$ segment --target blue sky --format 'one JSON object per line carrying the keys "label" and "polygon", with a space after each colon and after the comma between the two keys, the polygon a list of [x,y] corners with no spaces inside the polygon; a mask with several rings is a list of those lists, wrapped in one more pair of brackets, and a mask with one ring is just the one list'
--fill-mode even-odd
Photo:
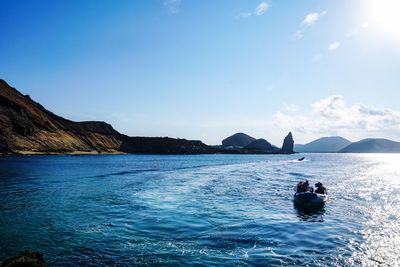
{"label": "blue sky", "polygon": [[39,1],[0,0],[0,77],[53,112],[74,120],[103,120],[112,124],[117,130],[130,135],[167,136],[202,140],[209,144],[217,144],[225,137],[235,132],[241,131],[279,145],[289,130],[293,131],[297,143],[307,142],[317,137],[332,135],[342,135],[354,141],[368,137],[384,137],[400,140],[400,115],[398,102],[400,98],[400,18],[390,12],[400,5],[394,0],[341,0],[273,1],[231,0],[208,1],[176,0],[132,1]]}

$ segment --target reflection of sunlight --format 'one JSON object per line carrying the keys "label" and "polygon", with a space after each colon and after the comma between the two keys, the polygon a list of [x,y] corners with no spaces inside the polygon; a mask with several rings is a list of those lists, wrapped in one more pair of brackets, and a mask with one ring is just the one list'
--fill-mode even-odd
{"label": "reflection of sunlight", "polygon": [[396,266],[396,258],[398,247],[400,244],[400,233],[398,227],[398,223],[399,217],[398,213],[399,211],[397,207],[398,201],[393,202],[395,203],[390,203],[385,207],[379,206],[368,206],[369,214],[369,220],[366,221],[364,225],[364,230],[361,232],[365,240],[360,246],[361,251],[354,254],[352,257],[359,258],[362,263],[367,266],[385,263],[386,266]]}
{"label": "reflection of sunlight", "polygon": [[[388,172],[397,173],[397,174],[400,173],[400,157],[397,153],[396,155],[385,155],[384,160],[385,158],[385,163],[383,166],[383,170]],[[396,175],[397,180],[399,179],[398,175]]]}
{"label": "reflection of sunlight", "polygon": [[364,181],[364,187],[358,189],[364,192],[358,196],[365,196],[365,205],[358,206],[360,210],[364,215],[363,227],[361,234],[364,240],[353,253],[352,260],[357,263],[364,266],[372,266],[384,264],[387,266],[396,266],[398,259],[398,248],[400,245],[400,230],[398,226],[400,218],[400,154],[370,154],[366,155],[362,155],[368,163],[368,167],[362,173],[360,178]]}
{"label": "reflection of sunlight", "polygon": [[366,155],[366,157],[372,160],[377,163],[375,166],[369,169],[367,175],[370,176],[375,177],[375,179],[379,178],[380,180],[384,180],[392,184],[400,184],[400,154],[372,154],[370,155]]}
{"label": "reflection of sunlight", "polygon": [[374,21],[380,29],[391,37],[397,40],[400,40],[400,18],[399,14],[400,6],[400,0],[369,0],[368,3],[368,11],[369,15],[372,19],[373,23]]}

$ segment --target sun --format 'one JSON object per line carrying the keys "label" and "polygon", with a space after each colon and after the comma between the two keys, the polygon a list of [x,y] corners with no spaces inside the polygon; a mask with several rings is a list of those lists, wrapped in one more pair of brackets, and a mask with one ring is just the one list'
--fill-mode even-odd
{"label": "sun", "polygon": [[384,32],[392,38],[395,39],[400,40],[400,0],[370,0],[368,5],[369,13],[371,18],[371,22],[373,22],[380,30]]}

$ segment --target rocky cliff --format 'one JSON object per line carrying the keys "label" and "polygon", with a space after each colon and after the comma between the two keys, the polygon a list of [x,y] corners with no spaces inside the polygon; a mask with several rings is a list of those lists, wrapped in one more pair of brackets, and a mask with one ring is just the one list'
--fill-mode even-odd
{"label": "rocky cliff", "polygon": [[289,132],[289,133],[284,139],[281,151],[281,153],[286,154],[290,154],[294,153],[294,149],[293,151],[294,146],[294,142],[293,137],[291,132]]}
{"label": "rocky cliff", "polygon": [[39,104],[34,101],[27,95],[23,95],[14,88],[10,87],[5,81],[0,79],[0,153],[44,154],[51,153],[143,153],[170,154],[187,154],[212,153],[216,150],[198,141],[191,141],[183,139],[179,139],[155,137],[131,137],[121,134],[110,125],[104,122],[93,121],[81,122],[76,122],[65,119],[52,113]]}

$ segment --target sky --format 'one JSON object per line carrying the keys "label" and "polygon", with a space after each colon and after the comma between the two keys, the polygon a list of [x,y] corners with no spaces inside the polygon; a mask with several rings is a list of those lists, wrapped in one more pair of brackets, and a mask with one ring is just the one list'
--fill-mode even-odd
{"label": "sky", "polygon": [[193,0],[99,1],[93,0],[43,1],[0,0],[0,78],[57,114],[76,121],[95,120],[106,121],[119,131],[132,136],[165,136],[201,140],[208,144],[220,144],[222,139],[236,132],[244,132],[257,138],[263,138],[280,146],[285,135],[292,130],[296,143],[304,143],[323,136],[340,135],[354,141],[370,137],[382,137],[400,141],[400,16],[396,13],[400,8],[400,1],[394,0],[274,0],[266,1],[240,0]]}

